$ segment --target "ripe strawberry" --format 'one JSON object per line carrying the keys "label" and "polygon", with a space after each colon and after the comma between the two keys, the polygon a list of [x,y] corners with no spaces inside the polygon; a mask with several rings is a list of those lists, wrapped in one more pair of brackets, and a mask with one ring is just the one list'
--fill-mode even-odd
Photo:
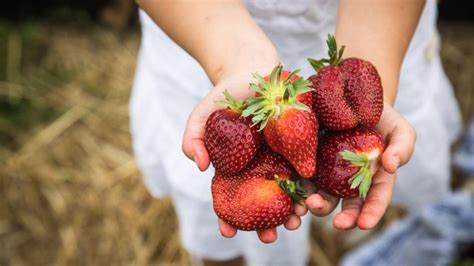
{"label": "ripe strawberry", "polygon": [[254,158],[245,168],[242,172],[248,175],[260,175],[265,177],[268,179],[274,179],[275,173],[278,173],[279,178],[284,179],[288,179],[294,174],[294,170],[290,163],[282,156],[278,154],[273,151],[266,145],[262,145],[262,147],[258,150],[257,154]]}
{"label": "ripe strawberry", "polygon": [[229,224],[240,230],[246,231],[267,229],[275,227],[287,221],[288,217],[293,211],[293,203],[291,197],[281,189],[276,180],[269,180],[261,176],[245,176],[241,174],[233,176],[224,176],[216,173],[212,181],[213,206],[217,216]]}
{"label": "ripe strawberry", "polygon": [[383,89],[381,83],[380,77],[376,69],[370,62],[357,58],[350,58],[340,61],[345,47],[343,45],[338,51],[335,38],[329,34],[327,42],[329,49],[329,59],[316,60],[312,59],[308,59],[310,63],[318,73],[309,77],[308,80],[312,82],[313,94],[313,103],[312,107],[318,118],[319,123],[323,126],[333,130],[344,130],[351,129],[359,125],[372,128],[378,123],[383,109]]}
{"label": "ripe strawberry", "polygon": [[348,131],[328,131],[325,135],[321,136],[318,148],[318,169],[314,180],[316,184],[329,193],[342,198],[352,198],[357,196],[365,198],[370,187],[373,174],[378,170],[379,164],[379,159],[384,149],[384,142],[379,133],[371,129],[359,127]]}
{"label": "ripe strawberry", "polygon": [[241,117],[241,113],[245,106],[244,102],[234,99],[227,90],[223,92],[227,101],[215,102],[226,108],[213,112],[209,117],[206,123],[205,130],[205,145],[213,165],[218,171],[224,174],[233,174],[238,172],[244,168],[248,162],[252,160],[261,144],[262,140],[261,133],[254,127],[252,127],[252,122],[250,118]]}
{"label": "ripe strawberry", "polygon": [[252,230],[261,230],[275,227],[285,222],[293,210],[293,202],[297,202],[302,198],[306,197],[306,192],[300,187],[298,183],[290,180],[289,177],[292,173],[292,168],[284,158],[265,147],[262,147],[258,154],[247,166],[244,170],[234,175],[224,175],[217,172],[212,181],[213,206],[218,217],[238,229],[247,231]]}
{"label": "ripe strawberry", "polygon": [[252,116],[252,122],[255,124],[260,124],[260,130],[263,130],[264,138],[272,150],[284,156],[293,166],[300,175],[308,178],[312,176],[316,169],[316,161],[315,157],[317,144],[318,122],[315,115],[308,106],[301,103],[297,97],[310,91],[309,82],[299,77],[292,81],[292,78],[296,75],[297,71],[291,72],[285,79],[281,79],[282,66],[277,66],[272,72],[267,81],[256,73],[254,77],[259,81],[259,85],[251,84],[250,88],[256,92],[256,96],[248,100],[248,105],[242,113],[246,117]]}

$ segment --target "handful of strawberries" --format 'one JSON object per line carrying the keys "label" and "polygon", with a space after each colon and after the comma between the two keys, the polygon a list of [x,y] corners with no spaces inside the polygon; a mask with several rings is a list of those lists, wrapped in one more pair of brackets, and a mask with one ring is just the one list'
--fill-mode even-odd
{"label": "handful of strawberries", "polygon": [[338,50],[334,36],[329,35],[327,42],[329,49],[329,59],[308,60],[317,72],[306,80],[297,75],[299,70],[291,72],[283,69],[281,65],[275,67],[270,75],[265,77],[254,74],[257,83],[250,85],[250,89],[255,92],[254,96],[241,100],[233,98],[228,91],[224,92],[226,101],[216,102],[225,109],[215,111],[209,116],[205,128],[205,144],[216,172],[212,182],[213,205],[217,216],[237,229],[247,231],[269,229],[284,223],[293,211],[293,203],[298,202],[307,196],[305,190],[299,186],[299,178],[309,178],[315,185],[333,195],[342,198],[365,197],[370,188],[373,174],[378,170],[380,156],[384,149],[384,142],[379,133],[372,129],[379,121],[383,108],[383,91],[377,70],[371,63],[357,58],[342,59],[344,46]]}

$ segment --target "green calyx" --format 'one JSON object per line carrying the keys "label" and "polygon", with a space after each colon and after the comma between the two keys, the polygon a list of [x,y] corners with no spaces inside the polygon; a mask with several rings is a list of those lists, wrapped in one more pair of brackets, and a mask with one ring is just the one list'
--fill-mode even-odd
{"label": "green calyx", "polygon": [[338,51],[336,40],[334,36],[330,34],[328,34],[328,38],[326,41],[328,48],[328,53],[329,59],[323,58],[325,59],[315,60],[317,59],[308,58],[308,60],[311,65],[317,72],[322,68],[327,65],[335,65],[339,64],[342,60],[342,56],[345,49],[345,46],[341,46],[341,47]]}
{"label": "green calyx", "polygon": [[289,195],[293,202],[298,203],[301,199],[305,199],[309,196],[308,195],[306,191],[299,183],[299,181],[285,180],[280,178],[276,175],[275,174],[275,179],[280,187]]}
{"label": "green calyx", "polygon": [[243,110],[242,115],[245,117],[252,116],[253,125],[260,125],[259,130],[264,129],[270,119],[277,119],[288,108],[294,108],[306,111],[310,108],[296,99],[298,95],[310,91],[310,82],[300,77],[293,81],[290,80],[300,71],[296,70],[292,72],[283,80],[281,78],[282,66],[278,65],[271,73],[268,82],[263,77],[256,73],[252,76],[258,81],[258,84],[252,83],[250,85],[250,89],[257,93],[257,96],[251,97],[247,100],[247,107]]}
{"label": "green calyx", "polygon": [[340,154],[344,160],[351,162],[355,166],[359,167],[359,169],[349,180],[350,188],[353,189],[358,188],[359,192],[359,198],[365,199],[370,188],[372,181],[372,177],[374,173],[374,166],[377,162],[377,160],[370,160],[368,156],[364,153],[359,154],[347,150],[340,152]]}
{"label": "green calyx", "polygon": [[225,89],[223,93],[225,97],[225,100],[223,101],[215,101],[215,105],[216,104],[221,107],[226,108],[239,113],[242,113],[244,109],[245,109],[247,105],[245,101],[236,99],[229,93],[227,89]]}

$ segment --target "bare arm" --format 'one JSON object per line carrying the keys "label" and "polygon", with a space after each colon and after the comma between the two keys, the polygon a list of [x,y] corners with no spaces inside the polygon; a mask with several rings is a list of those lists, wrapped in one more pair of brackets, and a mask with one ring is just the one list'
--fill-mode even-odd
{"label": "bare arm", "polygon": [[359,1],[345,0],[341,0],[337,18],[336,38],[339,45],[346,45],[345,57],[355,56],[365,59],[373,63],[377,68],[382,79],[385,101],[393,106],[397,92],[398,81],[402,62],[411,39],[414,33],[426,0],[363,0]]}
{"label": "bare arm", "polygon": [[[222,99],[222,91],[227,88],[236,98],[243,98],[253,93],[248,88],[249,83],[254,81],[250,73],[268,73],[280,62],[275,47],[255,22],[243,4],[237,0],[202,1],[192,0],[138,0],[139,4],[160,27],[169,36],[199,62],[215,87],[194,109],[189,117],[183,139],[183,151],[190,159],[194,160],[200,170],[205,171],[209,165],[209,157],[204,145],[204,126],[208,116],[215,110],[219,108],[213,101]],[[305,214],[301,207],[295,206],[295,214],[290,216],[284,226],[289,230],[294,230],[300,226],[300,216]],[[276,228],[256,232],[262,241],[268,243],[276,240]],[[236,229],[219,219],[219,226],[223,236],[232,237],[237,233]]]}
{"label": "bare arm", "polygon": [[243,71],[248,75],[258,70],[271,70],[278,62],[278,55],[272,43],[258,26],[248,12],[245,6],[238,0],[207,1],[185,0],[138,0],[137,2],[162,29],[177,43],[196,59],[204,69],[212,82],[216,84],[225,77]]}

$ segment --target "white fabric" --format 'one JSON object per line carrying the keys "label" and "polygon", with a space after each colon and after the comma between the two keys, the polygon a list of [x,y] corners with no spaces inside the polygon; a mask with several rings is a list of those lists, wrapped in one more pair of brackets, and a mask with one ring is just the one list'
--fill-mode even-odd
{"label": "white fabric", "polygon": [[184,247],[195,256],[199,258],[210,258],[216,260],[227,260],[239,256],[244,256],[247,266],[279,265],[284,266],[290,265],[299,266],[307,265],[307,261],[309,249],[309,231],[311,220],[310,215],[303,217],[302,226],[297,230],[293,231],[289,231],[280,226],[278,229],[278,239],[270,245],[261,243],[254,232],[249,232],[239,231],[235,237],[231,239],[225,238],[221,235],[218,229],[217,219],[213,210],[211,201],[201,201],[179,191],[173,191],[171,194],[180,225],[181,240]]}
{"label": "white fabric", "polygon": [[[142,27],[142,39],[138,64],[130,105],[131,127],[135,154],[147,186],[155,197],[171,194],[176,204],[181,227],[181,236],[184,244],[191,253],[217,259],[231,258],[235,254],[243,254],[248,250],[258,250],[254,235],[227,240],[217,235],[217,227],[211,204],[210,185],[213,171],[199,172],[193,162],[187,159],[181,151],[181,142],[187,118],[192,109],[213,86],[197,62],[163,33],[144,12],[140,12]],[[396,107],[414,126],[419,136],[412,161],[400,170],[394,195],[394,201],[415,210],[421,206],[433,202],[449,193],[449,145],[459,131],[459,115],[450,84],[443,71],[439,58],[439,42],[435,26],[436,16],[436,0],[428,0],[426,6],[402,67]],[[252,15],[278,49],[283,65],[290,69],[301,68],[303,77],[310,76],[314,72],[306,61],[307,57],[319,58],[326,56],[325,40],[328,33],[334,33],[338,1],[324,0],[295,1],[289,0],[267,0],[251,1],[246,3]],[[297,254],[303,245],[293,240],[297,236],[307,242],[308,222],[299,230],[307,235],[289,234],[286,240],[298,245],[282,244]],[[278,245],[266,246],[266,252],[259,253],[261,260],[282,258],[291,252],[282,253]]]}

